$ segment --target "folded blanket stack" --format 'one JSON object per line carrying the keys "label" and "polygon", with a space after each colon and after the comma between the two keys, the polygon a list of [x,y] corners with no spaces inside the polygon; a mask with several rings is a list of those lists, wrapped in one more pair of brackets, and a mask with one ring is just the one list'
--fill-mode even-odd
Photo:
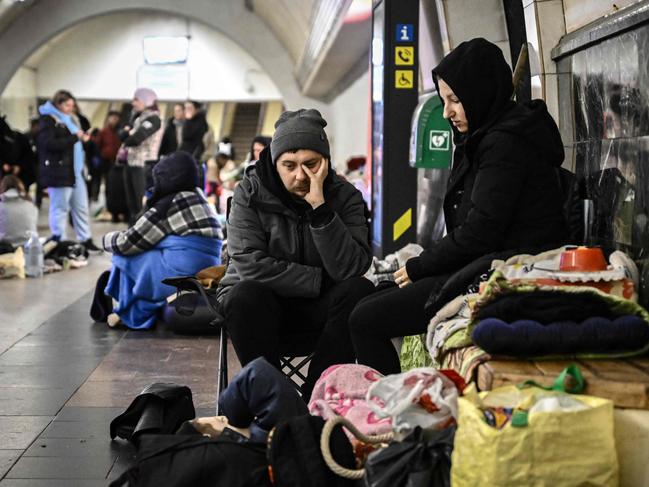
{"label": "folded blanket stack", "polygon": [[498,270],[490,279],[476,301],[472,311],[472,320],[465,331],[471,336],[471,341],[490,354],[506,355],[519,357],[576,356],[587,358],[628,356],[642,353],[649,349],[649,313],[633,300],[610,294],[591,286],[581,286],[545,285],[517,280],[509,280]]}
{"label": "folded blanket stack", "polygon": [[[649,351],[649,313],[636,302],[637,272],[633,263],[624,253],[614,252],[610,258],[610,264],[604,272],[567,272],[559,270],[559,257],[564,248],[535,256],[516,256],[505,262],[494,262],[494,272],[482,286],[479,294],[461,296],[450,302],[435,315],[428,328],[427,345],[435,365],[450,367],[470,374],[478,363],[494,354],[524,358],[559,358],[563,357],[608,358],[637,355]],[[471,346],[472,354],[458,352]]]}

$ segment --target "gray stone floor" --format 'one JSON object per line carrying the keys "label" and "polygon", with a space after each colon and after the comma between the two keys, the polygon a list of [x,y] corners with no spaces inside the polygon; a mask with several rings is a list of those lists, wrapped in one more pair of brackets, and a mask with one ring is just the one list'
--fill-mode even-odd
{"label": "gray stone floor", "polygon": [[[122,472],[134,459],[134,450],[127,442],[109,440],[109,424],[147,384],[154,382],[173,382],[191,387],[198,415],[213,415],[216,389],[215,384],[218,353],[218,337],[181,337],[159,329],[152,331],[130,331],[110,329],[104,324],[93,323],[88,314],[94,285],[98,275],[110,265],[109,255],[91,256],[88,267],[45,276],[41,279],[0,280],[0,480],[0,487],[86,487],[103,486]],[[110,224],[92,224],[95,237],[117,227]],[[231,347],[229,353],[231,376],[240,369]]]}

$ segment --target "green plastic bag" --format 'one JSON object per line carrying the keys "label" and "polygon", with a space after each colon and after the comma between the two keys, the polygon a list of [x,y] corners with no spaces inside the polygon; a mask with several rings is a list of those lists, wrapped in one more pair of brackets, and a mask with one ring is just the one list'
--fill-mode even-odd
{"label": "green plastic bag", "polygon": [[432,360],[425,344],[425,335],[404,336],[400,354],[400,361],[402,373],[415,368],[428,367],[432,366]]}

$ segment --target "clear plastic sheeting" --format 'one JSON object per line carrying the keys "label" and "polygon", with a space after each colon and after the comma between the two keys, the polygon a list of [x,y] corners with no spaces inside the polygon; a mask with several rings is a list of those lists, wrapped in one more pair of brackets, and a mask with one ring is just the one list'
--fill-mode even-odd
{"label": "clear plastic sheeting", "polygon": [[593,212],[590,243],[624,249],[635,258],[647,258],[649,249],[649,135],[625,138],[592,140],[574,143],[574,152],[576,172],[582,183],[582,190],[586,199],[593,201]]}
{"label": "clear plastic sheeting", "polygon": [[[649,158],[649,24],[637,28],[589,47],[560,60],[560,116],[567,157],[566,165],[573,167],[581,183],[582,198],[592,201],[592,214],[589,243],[623,250],[644,266],[645,274],[649,271]],[[645,300],[649,295],[649,290],[645,289]]]}

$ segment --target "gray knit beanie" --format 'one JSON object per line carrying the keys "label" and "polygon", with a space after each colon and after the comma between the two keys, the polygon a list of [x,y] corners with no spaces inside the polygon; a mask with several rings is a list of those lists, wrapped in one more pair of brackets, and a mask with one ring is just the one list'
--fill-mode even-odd
{"label": "gray knit beanie", "polygon": [[275,131],[270,145],[271,155],[274,164],[284,152],[303,149],[309,149],[319,153],[328,158],[330,157],[330,149],[328,140],[324,128],[328,124],[322,117],[319,111],[314,109],[300,109],[296,111],[287,111],[283,112],[275,124]]}

